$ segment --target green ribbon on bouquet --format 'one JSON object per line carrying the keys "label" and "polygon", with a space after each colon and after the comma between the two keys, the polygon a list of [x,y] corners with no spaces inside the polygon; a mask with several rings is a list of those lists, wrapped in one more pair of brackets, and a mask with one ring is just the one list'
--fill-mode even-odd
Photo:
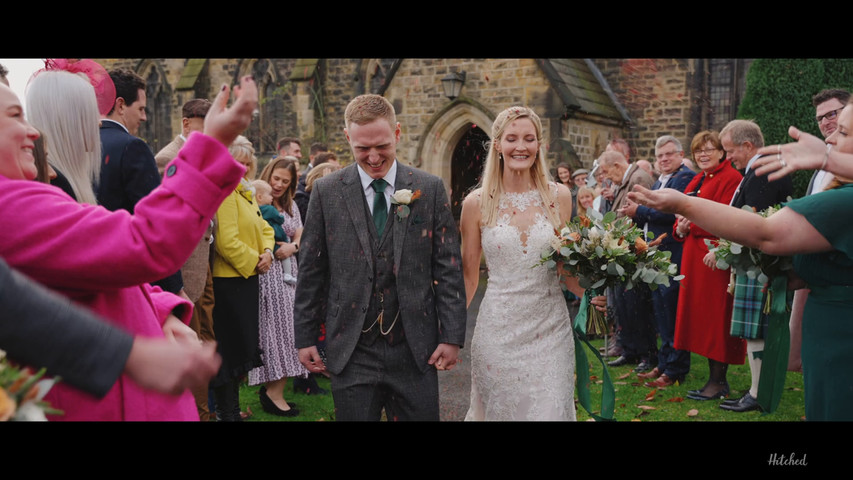
{"label": "green ribbon on bouquet", "polygon": [[[591,289],[587,289],[582,297],[578,313],[574,320],[573,331],[576,340],[575,353],[577,394],[580,405],[597,421],[612,421],[615,407],[615,390],[606,365],[598,350],[589,343],[586,332],[588,310],[591,306],[590,300],[592,293]],[[601,396],[600,415],[596,415],[591,408],[590,390],[589,363],[583,347],[577,343],[579,342],[587,346],[598,359],[602,366],[602,374],[603,380]]]}
{"label": "green ribbon on bouquet", "polygon": [[761,365],[757,401],[763,410],[763,415],[774,413],[781,399],[786,378],[790,345],[790,336],[789,325],[790,311],[788,304],[787,275],[778,275],[772,279],[766,294],[766,301],[763,313],[767,315],[767,327],[765,331],[765,342]]}

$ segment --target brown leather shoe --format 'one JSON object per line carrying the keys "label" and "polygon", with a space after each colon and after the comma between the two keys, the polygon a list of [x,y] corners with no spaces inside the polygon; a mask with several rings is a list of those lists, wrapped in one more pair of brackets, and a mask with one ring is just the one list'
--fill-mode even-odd
{"label": "brown leather shoe", "polygon": [[651,370],[647,372],[637,374],[637,377],[644,379],[655,379],[661,376],[662,372],[656,367]]}
{"label": "brown leather shoe", "polygon": [[667,387],[672,385],[676,382],[665,374],[661,374],[656,380],[643,383],[646,387],[657,388]]}

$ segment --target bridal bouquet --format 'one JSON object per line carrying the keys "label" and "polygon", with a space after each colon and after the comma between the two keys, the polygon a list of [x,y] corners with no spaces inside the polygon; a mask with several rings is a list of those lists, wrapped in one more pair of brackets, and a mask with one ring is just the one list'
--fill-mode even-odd
{"label": "bridal bouquet", "polygon": [[[651,241],[647,241],[651,234],[646,234],[628,217],[616,218],[615,211],[603,215],[593,209],[588,209],[586,216],[579,216],[555,233],[548,250],[543,252],[541,260],[537,265],[544,265],[555,270],[559,265],[570,274],[577,277],[581,287],[587,289],[591,297],[598,294],[608,287],[622,284],[627,290],[643,282],[655,291],[659,285],[669,285],[671,279],[677,281],[684,277],[677,274],[678,266],[670,261],[671,252],[656,249],[666,233]],[[590,307],[588,333],[603,334],[607,328],[602,313]]]}
{"label": "bridal bouquet", "polygon": [[40,380],[46,371],[43,369],[36,373],[32,373],[29,369],[19,367],[7,360],[4,352],[0,349],[0,421],[46,421],[45,413],[57,414],[62,412],[51,408],[42,398],[53,385],[54,380]]}
{"label": "bridal bouquet", "polygon": [[[705,242],[711,252],[715,253],[717,268],[724,270],[731,268],[733,273],[745,275],[751,279],[755,279],[760,283],[765,284],[772,278],[783,274],[793,268],[791,257],[771,255],[756,248],[747,247],[725,239],[721,238],[714,242],[706,239]],[[769,217],[781,209],[780,205],[774,205],[756,213],[764,217]],[[751,207],[743,205],[743,209],[752,212],[756,211]]]}

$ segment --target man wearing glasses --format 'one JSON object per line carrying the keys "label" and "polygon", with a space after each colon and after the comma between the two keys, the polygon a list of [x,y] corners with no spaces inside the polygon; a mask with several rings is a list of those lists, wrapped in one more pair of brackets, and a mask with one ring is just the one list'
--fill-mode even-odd
{"label": "man wearing glasses", "polygon": [[[828,138],[837,128],[838,115],[850,98],[850,93],[841,89],[826,89],[813,96],[812,102],[816,109],[816,119],[819,129],[824,137]],[[811,179],[806,192],[807,195],[821,191],[832,180],[833,176],[827,172],[818,169],[814,174]]]}

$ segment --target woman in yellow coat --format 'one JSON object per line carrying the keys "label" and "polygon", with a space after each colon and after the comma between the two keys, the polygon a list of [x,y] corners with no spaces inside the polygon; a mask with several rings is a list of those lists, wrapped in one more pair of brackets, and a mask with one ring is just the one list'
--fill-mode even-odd
{"label": "woman in yellow coat", "polygon": [[252,156],[246,160],[247,172],[240,184],[222,203],[215,216],[214,244],[215,248],[213,268],[214,308],[213,313],[214,331],[223,363],[217,375],[210,383],[216,403],[216,416],[219,421],[240,421],[239,387],[242,377],[251,369],[262,365],[259,344],[258,313],[259,275],[269,271],[273,259],[274,235],[272,227],[262,218],[259,207],[254,199],[249,179],[253,178],[255,169]]}

